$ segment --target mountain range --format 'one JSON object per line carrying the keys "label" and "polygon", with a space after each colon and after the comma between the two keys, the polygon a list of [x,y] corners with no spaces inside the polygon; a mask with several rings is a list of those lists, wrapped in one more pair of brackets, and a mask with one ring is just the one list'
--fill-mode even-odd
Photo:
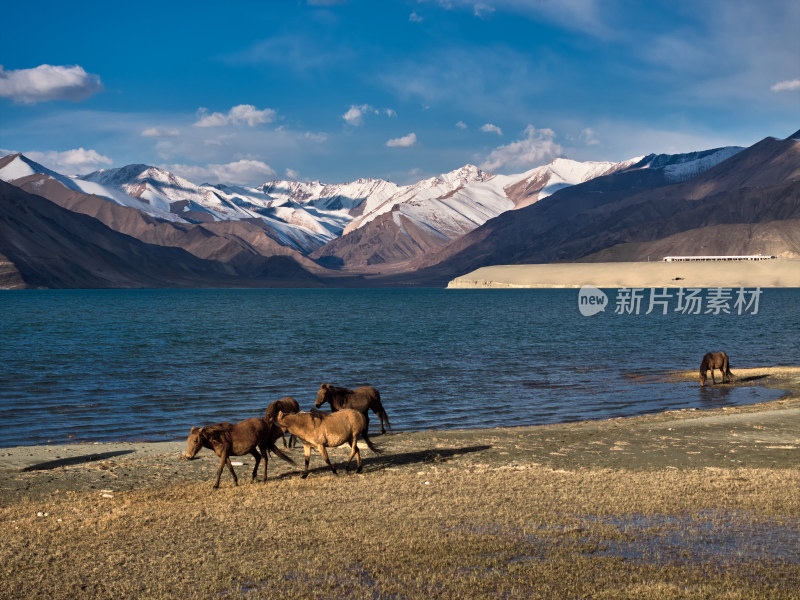
{"label": "mountain range", "polygon": [[769,137],[748,148],[729,147],[676,155],[650,155],[621,162],[578,162],[562,158],[517,175],[493,175],[471,165],[406,186],[374,178],[339,184],[275,180],[256,187],[196,184],[156,167],[138,164],[71,177],[55,172],[18,153],[0,157],[0,221],[0,287],[110,287],[438,285],[483,265],[531,262],[614,260],[645,260],[668,254],[761,252],[785,256],[800,256],[800,132],[782,140]]}

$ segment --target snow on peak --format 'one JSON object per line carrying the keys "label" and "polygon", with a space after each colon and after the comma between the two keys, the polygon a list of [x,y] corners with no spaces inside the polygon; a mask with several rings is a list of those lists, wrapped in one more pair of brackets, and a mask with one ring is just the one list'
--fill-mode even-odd
{"label": "snow on peak", "polygon": [[734,146],[680,154],[651,154],[644,157],[637,163],[632,165],[632,169],[663,169],[666,178],[673,183],[682,182],[711,168],[733,156],[745,148]]}
{"label": "snow on peak", "polygon": [[25,177],[36,174],[44,174],[60,181],[69,187],[75,187],[69,185],[70,178],[53,171],[30,159],[21,153],[15,153],[4,156],[0,159],[2,166],[0,168],[0,177],[3,181],[10,182]]}

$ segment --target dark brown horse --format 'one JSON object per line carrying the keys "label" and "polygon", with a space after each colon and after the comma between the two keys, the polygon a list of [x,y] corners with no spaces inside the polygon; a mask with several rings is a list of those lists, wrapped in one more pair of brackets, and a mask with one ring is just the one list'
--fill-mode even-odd
{"label": "dark brown horse", "polygon": [[701,387],[705,385],[706,379],[706,372],[710,369],[713,384],[717,384],[714,377],[714,369],[719,369],[722,375],[722,383],[728,383],[733,375],[730,370],[729,365],[729,359],[727,354],[723,352],[716,352],[714,353],[706,353],[702,359],[699,371]]}
{"label": "dark brown horse", "polygon": [[191,460],[202,447],[211,449],[221,458],[214,487],[218,489],[223,468],[227,465],[237,486],[238,480],[229,457],[252,454],[256,460],[251,479],[256,480],[258,466],[263,456],[264,462],[264,481],[267,481],[268,451],[273,451],[277,456],[295,465],[293,460],[277,448],[274,443],[283,433],[281,429],[262,418],[250,418],[235,424],[224,422],[200,428],[193,427],[187,440],[187,451],[185,457]]}
{"label": "dark brown horse", "polygon": [[[294,398],[287,396],[274,401],[267,407],[264,418],[269,422],[273,422],[279,412],[290,414],[299,412],[300,408],[298,403]],[[296,443],[295,437],[290,435],[288,447],[293,447]],[[283,446],[287,447],[286,437],[282,435],[283,439]]]}
{"label": "dark brown horse", "polygon": [[382,405],[379,391],[371,386],[362,386],[353,390],[342,387],[338,387],[323,383],[317,393],[315,407],[319,408],[326,402],[330,403],[332,412],[348,408],[357,410],[364,415],[367,429],[369,425],[369,418],[368,411],[372,410],[381,420],[381,432],[385,434],[384,420],[386,426],[391,427],[388,417]]}
{"label": "dark brown horse", "polygon": [[362,462],[357,443],[360,434],[370,449],[376,454],[380,452],[372,443],[369,438],[366,427],[366,420],[361,412],[351,409],[343,409],[331,414],[314,411],[310,413],[302,412],[294,414],[279,413],[275,421],[284,432],[288,432],[299,438],[303,442],[305,459],[305,470],[302,477],[307,478],[309,467],[311,448],[316,448],[333,472],[337,473],[329,458],[326,448],[331,447],[337,447],[346,443],[350,443],[351,451],[346,468],[349,472],[349,465],[355,455],[357,462],[357,473],[362,471]]}

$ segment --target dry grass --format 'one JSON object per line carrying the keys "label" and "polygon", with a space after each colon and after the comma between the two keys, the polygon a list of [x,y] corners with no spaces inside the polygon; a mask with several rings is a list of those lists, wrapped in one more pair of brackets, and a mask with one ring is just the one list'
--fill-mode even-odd
{"label": "dry grass", "polygon": [[800,496],[800,469],[717,469],[643,471],[584,469],[566,471],[531,465],[455,471],[426,463],[423,471],[385,472],[335,476],[316,474],[304,481],[293,477],[211,491],[208,481],[114,494],[113,499],[81,492],[61,493],[34,505],[22,501],[0,509],[0,598],[263,598],[287,595],[304,598],[742,598],[796,598],[800,574]]}
{"label": "dry grass", "polygon": [[[604,599],[721,598],[731,600],[800,598],[800,368],[736,371],[738,385],[776,384],[793,395],[757,406],[669,413],[626,419],[536,427],[465,431],[406,432],[377,438],[384,454],[365,457],[365,474],[332,476],[314,455],[311,478],[300,480],[300,468],[270,460],[270,482],[235,486],[226,472],[219,490],[210,490],[218,459],[211,454],[199,461],[177,461],[184,444],[160,446],[4,449],[5,470],[0,473],[0,598],[263,598],[289,595],[300,598],[583,598]],[[331,455],[337,465],[346,460],[346,452]],[[244,475],[251,466],[236,467]]]}

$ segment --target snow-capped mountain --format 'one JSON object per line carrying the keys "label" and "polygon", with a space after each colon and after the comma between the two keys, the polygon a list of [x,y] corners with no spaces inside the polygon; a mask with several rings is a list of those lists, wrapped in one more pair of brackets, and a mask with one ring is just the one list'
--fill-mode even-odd
{"label": "snow-capped mountain", "polygon": [[336,215],[310,215],[300,206],[273,208],[274,199],[257,189],[238,186],[212,185],[197,185],[172,173],[148,165],[129,165],[118,169],[101,170],[84,176],[78,179],[122,190],[130,196],[158,209],[167,210],[188,222],[204,222],[257,219],[274,232],[276,240],[283,244],[307,253],[336,237],[341,230]]}
{"label": "snow-capped mountain", "polygon": [[666,177],[670,182],[676,183],[684,181],[715,166],[742,151],[745,148],[733,146],[676,155],[654,154],[645,156],[631,168],[663,169]]}
{"label": "snow-capped mountain", "polygon": [[643,157],[639,157],[620,162],[581,162],[563,158],[556,158],[549,164],[537,167],[518,176],[514,176],[504,187],[505,192],[514,203],[516,208],[521,208],[547,197],[564,188],[579,184],[601,176],[608,175],[625,169],[639,162]]}
{"label": "snow-capped mountain", "polygon": [[329,211],[346,211],[350,213],[361,213],[369,211],[396,193],[400,187],[392,182],[379,179],[361,178],[353,182],[340,184],[324,184],[320,182],[276,181],[263,184],[256,189],[273,198],[275,202],[273,206],[284,204],[301,204],[308,208]]}
{"label": "snow-capped mountain", "polygon": [[[471,165],[403,187],[387,180],[364,178],[342,184],[327,184],[319,182],[273,181],[254,188],[241,186],[197,184],[157,167],[141,164],[101,170],[79,177],[68,177],[50,170],[20,154],[5,157],[0,168],[0,179],[12,181],[38,174],[53,178],[68,189],[105,198],[117,204],[135,209],[161,220],[187,224],[254,220],[279,244],[318,257],[358,254],[353,244],[371,246],[376,254],[358,258],[355,262],[398,260],[422,253],[460,237],[507,211],[528,206],[563,189],[604,175],[636,169],[660,169],[669,181],[682,181],[715,165],[742,149],[723,148],[682,155],[650,155],[621,162],[581,162],[559,158],[547,164],[517,175],[493,175]],[[399,246],[394,250],[385,248],[387,244]],[[357,231],[361,232],[354,238],[347,237]]]}
{"label": "snow-capped mountain", "polygon": [[162,207],[154,206],[133,196],[113,185],[109,186],[95,181],[88,181],[63,175],[51,170],[19,153],[5,156],[4,165],[0,170],[0,179],[10,182],[35,175],[45,175],[57,181],[68,189],[86,194],[95,195],[105,198],[119,205],[126,206],[140,210],[157,218],[169,221],[182,221],[179,216],[171,214],[168,207],[165,211]]}

